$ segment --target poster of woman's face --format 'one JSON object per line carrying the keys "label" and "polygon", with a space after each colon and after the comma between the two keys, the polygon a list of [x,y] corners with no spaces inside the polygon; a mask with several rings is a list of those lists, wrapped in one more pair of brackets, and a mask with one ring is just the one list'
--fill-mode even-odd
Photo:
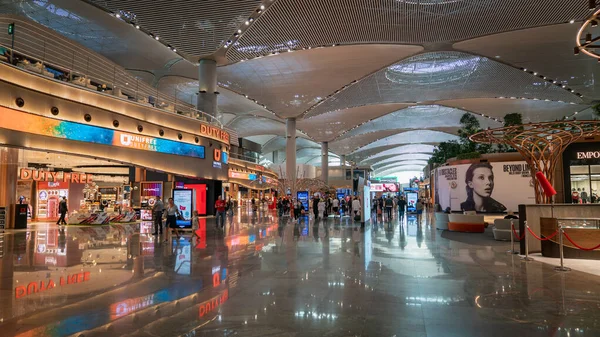
{"label": "poster of woman's face", "polygon": [[524,162],[497,162],[491,163],[483,162],[463,165],[441,167],[436,170],[437,190],[437,198],[442,209],[449,207],[454,211],[473,211],[489,213],[501,213],[509,210],[517,210],[519,204],[528,204],[535,203],[534,190],[530,183],[531,177],[529,166]]}

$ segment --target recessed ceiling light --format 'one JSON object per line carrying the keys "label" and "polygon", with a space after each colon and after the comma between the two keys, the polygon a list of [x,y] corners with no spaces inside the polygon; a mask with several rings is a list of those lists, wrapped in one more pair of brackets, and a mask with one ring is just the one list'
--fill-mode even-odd
{"label": "recessed ceiling light", "polygon": [[500,55],[496,55],[495,58],[501,58],[501,56]]}
{"label": "recessed ceiling light", "polygon": [[573,19],[572,19],[568,22],[571,24],[572,24],[576,21]]}
{"label": "recessed ceiling light", "polygon": [[159,36],[156,36],[155,39],[158,40],[159,40]]}
{"label": "recessed ceiling light", "polygon": [[135,26],[136,29],[140,29],[140,26],[138,25]]}
{"label": "recessed ceiling light", "polygon": [[121,18],[121,16],[118,12],[116,15],[117,18]]}
{"label": "recessed ceiling light", "polygon": [[249,21],[245,21],[245,25],[249,25],[250,22]]}
{"label": "recessed ceiling light", "polygon": [[262,4],[260,7],[261,10],[264,10],[265,8],[264,4],[263,6]]}

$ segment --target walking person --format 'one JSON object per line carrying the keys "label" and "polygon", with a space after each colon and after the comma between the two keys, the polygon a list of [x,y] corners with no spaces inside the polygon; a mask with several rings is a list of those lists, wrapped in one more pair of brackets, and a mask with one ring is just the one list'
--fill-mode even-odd
{"label": "walking person", "polygon": [[165,242],[169,242],[169,234],[174,230],[178,241],[180,237],[180,235],[177,224],[177,217],[181,215],[177,205],[174,204],[173,198],[169,198],[167,207],[165,211],[166,215],[166,222],[165,226],[167,227],[167,236]]}
{"label": "walking person", "polygon": [[406,206],[407,205],[406,201],[403,196],[401,196],[398,201],[398,207],[399,221],[402,221],[404,217]]}
{"label": "walking person", "polygon": [[65,218],[68,211],[67,201],[66,197],[63,197],[59,204],[58,208],[59,208],[60,217],[57,222],[57,225],[65,225],[66,223]]}
{"label": "walking person", "polygon": [[220,196],[219,194],[218,199],[215,203],[216,215],[216,227],[222,229],[224,228],[224,224],[226,208],[226,202],[223,200],[221,194]]}
{"label": "walking person", "polygon": [[339,200],[337,198],[333,198],[332,203],[332,208],[334,216],[339,215]]}
{"label": "walking person", "polygon": [[189,240],[190,244],[193,240],[195,236],[199,241],[201,238],[198,233],[199,229],[199,218],[198,211],[196,210],[194,210],[192,214],[191,225],[192,223],[192,236]]}
{"label": "walking person", "polygon": [[416,207],[417,217],[417,224],[420,224],[422,220],[422,216],[423,210],[424,207],[423,202],[421,199],[417,199]]}
{"label": "walking person", "polygon": [[360,216],[361,204],[359,199],[357,198],[359,197],[354,197],[353,201],[352,202],[352,210],[354,214],[354,220],[356,220],[356,216]]}
{"label": "walking person", "polygon": [[227,202],[226,203],[226,210],[227,216],[232,217],[233,217],[234,211],[233,213],[234,204],[231,199],[231,197],[229,197]]}
{"label": "walking person", "polygon": [[385,206],[387,221],[390,222],[392,221],[392,214],[394,203],[393,204],[393,200],[389,194],[385,200]]}
{"label": "walking person", "polygon": [[319,198],[315,196],[314,195],[312,202],[312,208],[314,216],[315,221],[319,218],[319,214],[320,214],[318,207],[319,209]]}
{"label": "walking person", "polygon": [[302,208],[303,207],[301,201],[297,200],[295,201],[294,202],[294,208],[293,212],[294,216],[294,220],[295,220],[299,219],[301,214]]}
{"label": "walking person", "polygon": [[164,210],[164,205],[160,197],[156,197],[156,201],[152,209],[154,218],[154,230],[153,235],[162,235],[163,230],[162,219],[163,214]]}

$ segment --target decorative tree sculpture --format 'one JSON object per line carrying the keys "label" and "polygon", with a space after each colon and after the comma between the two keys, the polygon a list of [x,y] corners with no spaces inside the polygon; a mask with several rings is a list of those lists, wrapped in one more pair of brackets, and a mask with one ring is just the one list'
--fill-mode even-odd
{"label": "decorative tree sculpture", "polygon": [[[294,180],[285,178],[281,178],[277,187],[278,191],[278,195],[282,196],[287,195],[288,190],[293,196],[295,192],[300,191],[308,191],[313,192],[318,191],[331,190],[331,188],[322,180],[314,178],[298,178]],[[280,177],[284,177],[283,172],[280,171]],[[299,177],[299,172],[297,170],[296,177]]]}
{"label": "decorative tree sculpture", "polygon": [[572,143],[583,137],[591,137],[600,135],[600,121],[564,121],[533,123],[486,130],[476,133],[469,138],[473,141],[483,143],[490,143],[510,145],[522,155],[530,166],[531,176],[534,181],[536,204],[548,204],[552,202],[551,198],[546,196],[538,182],[534,177],[536,172],[541,171],[550,182],[554,183],[554,174],[556,166],[566,147]]}

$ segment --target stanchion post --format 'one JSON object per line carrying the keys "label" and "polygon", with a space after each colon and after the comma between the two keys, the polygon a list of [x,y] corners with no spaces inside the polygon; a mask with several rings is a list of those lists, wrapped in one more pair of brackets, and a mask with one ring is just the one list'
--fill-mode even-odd
{"label": "stanchion post", "polygon": [[561,223],[559,223],[558,226],[559,243],[560,255],[560,266],[556,267],[555,268],[556,271],[563,271],[563,272],[567,271],[571,271],[571,268],[565,267],[564,264],[564,250],[563,240],[564,230]]}
{"label": "stanchion post", "polygon": [[511,243],[510,250],[507,251],[507,253],[512,254],[518,254],[518,253],[514,248],[514,234],[515,230],[514,225],[514,220],[511,220],[511,228],[510,232],[511,236]]}
{"label": "stanchion post", "polygon": [[524,235],[525,245],[525,256],[521,259],[524,261],[533,261],[534,259],[530,257],[529,258],[528,241],[528,234],[529,226],[527,225],[527,221],[525,221],[525,227],[524,225],[525,231]]}

